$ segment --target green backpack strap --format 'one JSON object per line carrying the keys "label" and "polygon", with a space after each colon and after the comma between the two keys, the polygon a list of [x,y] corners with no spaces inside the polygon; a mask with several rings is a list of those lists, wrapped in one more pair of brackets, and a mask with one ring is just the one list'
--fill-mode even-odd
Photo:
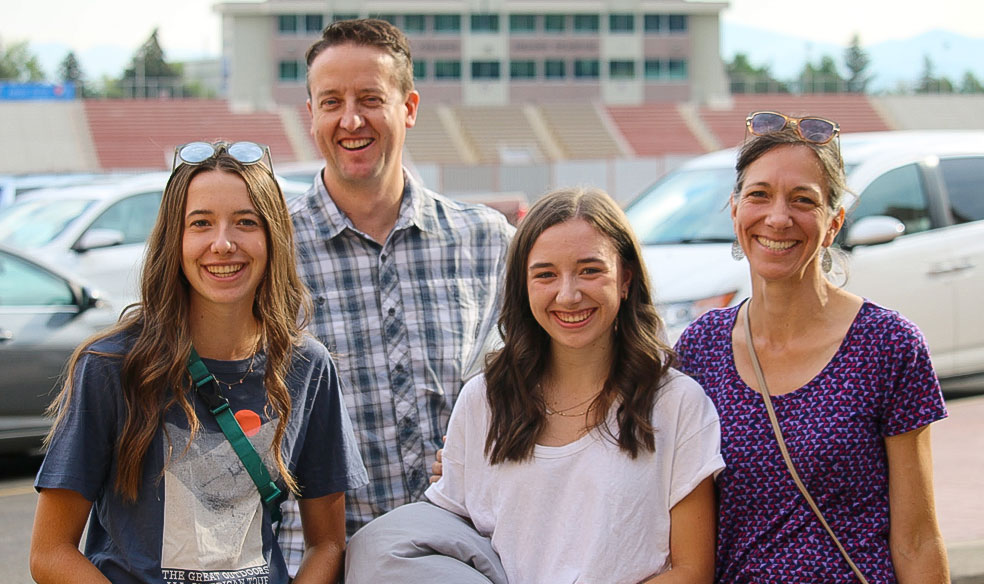
{"label": "green backpack strap", "polygon": [[260,494],[262,502],[269,510],[272,522],[279,523],[281,519],[280,504],[282,492],[273,481],[265,465],[253,446],[246,436],[231,410],[227,399],[220,395],[217,382],[202,361],[196,350],[192,347],[188,360],[188,368],[198,393],[216,419],[222,431],[245,467]]}

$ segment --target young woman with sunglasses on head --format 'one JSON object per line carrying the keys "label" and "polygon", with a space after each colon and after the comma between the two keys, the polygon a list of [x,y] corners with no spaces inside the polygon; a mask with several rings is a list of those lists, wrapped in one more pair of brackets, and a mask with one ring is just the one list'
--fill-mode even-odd
{"label": "young woman with sunglasses on head", "polygon": [[[253,581],[284,583],[289,581],[273,528],[278,491],[299,493],[307,552],[295,582],[334,582],[340,575],[345,540],[344,491],[367,482],[330,357],[322,345],[301,333],[299,315],[308,298],[296,273],[291,223],[279,186],[263,159],[270,151],[253,143],[196,142],[176,150],[176,166],[166,186],[157,222],[148,241],[141,285],[141,301],[125,312],[117,326],[81,345],[70,359],[66,384],[50,409],[56,417],[48,441],[48,451],[34,485],[40,492],[31,545],[31,572],[37,582],[179,583]],[[190,356],[200,355],[206,374],[197,388],[192,380]],[[79,552],[79,541],[89,519],[84,554]],[[253,474],[267,478],[262,497]]]}
{"label": "young woman with sunglasses on head", "polygon": [[[746,125],[751,136],[740,150],[731,209],[736,237],[733,256],[748,259],[753,295],[739,306],[709,312],[693,323],[676,343],[682,370],[700,383],[712,399],[721,417],[723,454],[727,467],[717,478],[720,505],[716,581],[731,584],[784,581],[809,584],[854,582],[940,584],[949,581],[945,550],[935,517],[928,424],[947,416],[940,389],[922,333],[902,315],[842,290],[824,277],[833,264],[829,249],[845,220],[841,199],[846,188],[835,123],[819,118],[794,119],[771,111],[749,115]],[[789,455],[789,470],[770,416],[772,410]]]}
{"label": "young woman with sunglasses on head", "polygon": [[713,475],[722,468],[717,415],[700,386],[671,368],[672,352],[661,340],[663,325],[651,302],[649,281],[637,241],[617,204],[600,190],[560,190],[540,198],[519,226],[508,253],[503,305],[499,324],[505,346],[487,359],[485,373],[466,383],[452,413],[443,458],[443,477],[426,491],[427,502],[406,505],[374,520],[352,537],[347,558],[347,584],[387,582],[601,583],[710,583],[713,575],[714,510]]}

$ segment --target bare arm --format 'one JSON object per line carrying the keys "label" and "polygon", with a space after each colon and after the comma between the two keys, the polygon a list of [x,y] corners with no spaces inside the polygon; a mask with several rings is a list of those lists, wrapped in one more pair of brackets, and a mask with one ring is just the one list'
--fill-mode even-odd
{"label": "bare arm", "polygon": [[298,499],[305,545],[305,551],[296,576],[293,581],[295,584],[328,583],[336,583],[343,574],[346,536],[345,500],[343,491],[312,499]]}
{"label": "bare arm", "polygon": [[716,531],[716,499],[712,477],[707,477],[694,490],[675,505],[670,512],[670,554],[671,570],[646,580],[642,584],[711,584],[714,574],[714,562]]}
{"label": "bare arm", "polygon": [[933,489],[931,447],[929,425],[900,435],[885,438],[885,443],[889,467],[890,545],[895,572],[900,584],[945,584],[950,582],[948,565],[944,543],[937,522]]}
{"label": "bare arm", "polygon": [[80,584],[97,583],[107,584],[109,580],[79,551],[79,545],[92,504],[78,492],[65,489],[43,489],[39,496],[31,540],[30,557],[30,569],[32,577],[38,584],[71,582]]}

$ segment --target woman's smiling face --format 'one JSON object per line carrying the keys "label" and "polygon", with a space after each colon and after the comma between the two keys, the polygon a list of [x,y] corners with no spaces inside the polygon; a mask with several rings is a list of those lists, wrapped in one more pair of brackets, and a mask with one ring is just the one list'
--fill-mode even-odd
{"label": "woman's smiling face", "polygon": [[527,290],[531,310],[538,323],[550,336],[555,347],[564,347],[569,349],[606,348],[611,344],[613,325],[622,299],[627,292],[630,275],[623,267],[613,243],[585,220],[575,218],[543,230],[533,245],[527,259]]}
{"label": "woman's smiling face", "polygon": [[770,281],[804,277],[813,269],[819,274],[818,258],[821,247],[831,245],[843,221],[842,213],[830,211],[825,193],[829,191],[818,157],[809,147],[801,145],[782,145],[769,150],[747,167],[740,190],[732,201],[732,215],[736,236],[748,259],[753,274]]}

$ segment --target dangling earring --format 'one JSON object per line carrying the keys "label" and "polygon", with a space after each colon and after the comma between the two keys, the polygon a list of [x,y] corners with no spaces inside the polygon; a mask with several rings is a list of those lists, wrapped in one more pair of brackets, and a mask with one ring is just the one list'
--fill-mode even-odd
{"label": "dangling earring", "polygon": [[832,257],[828,247],[824,247],[821,258],[821,268],[824,273],[827,274],[832,270]]}
{"label": "dangling earring", "polygon": [[731,256],[733,260],[737,261],[741,261],[746,256],[740,244],[737,239],[732,242],[731,251]]}

